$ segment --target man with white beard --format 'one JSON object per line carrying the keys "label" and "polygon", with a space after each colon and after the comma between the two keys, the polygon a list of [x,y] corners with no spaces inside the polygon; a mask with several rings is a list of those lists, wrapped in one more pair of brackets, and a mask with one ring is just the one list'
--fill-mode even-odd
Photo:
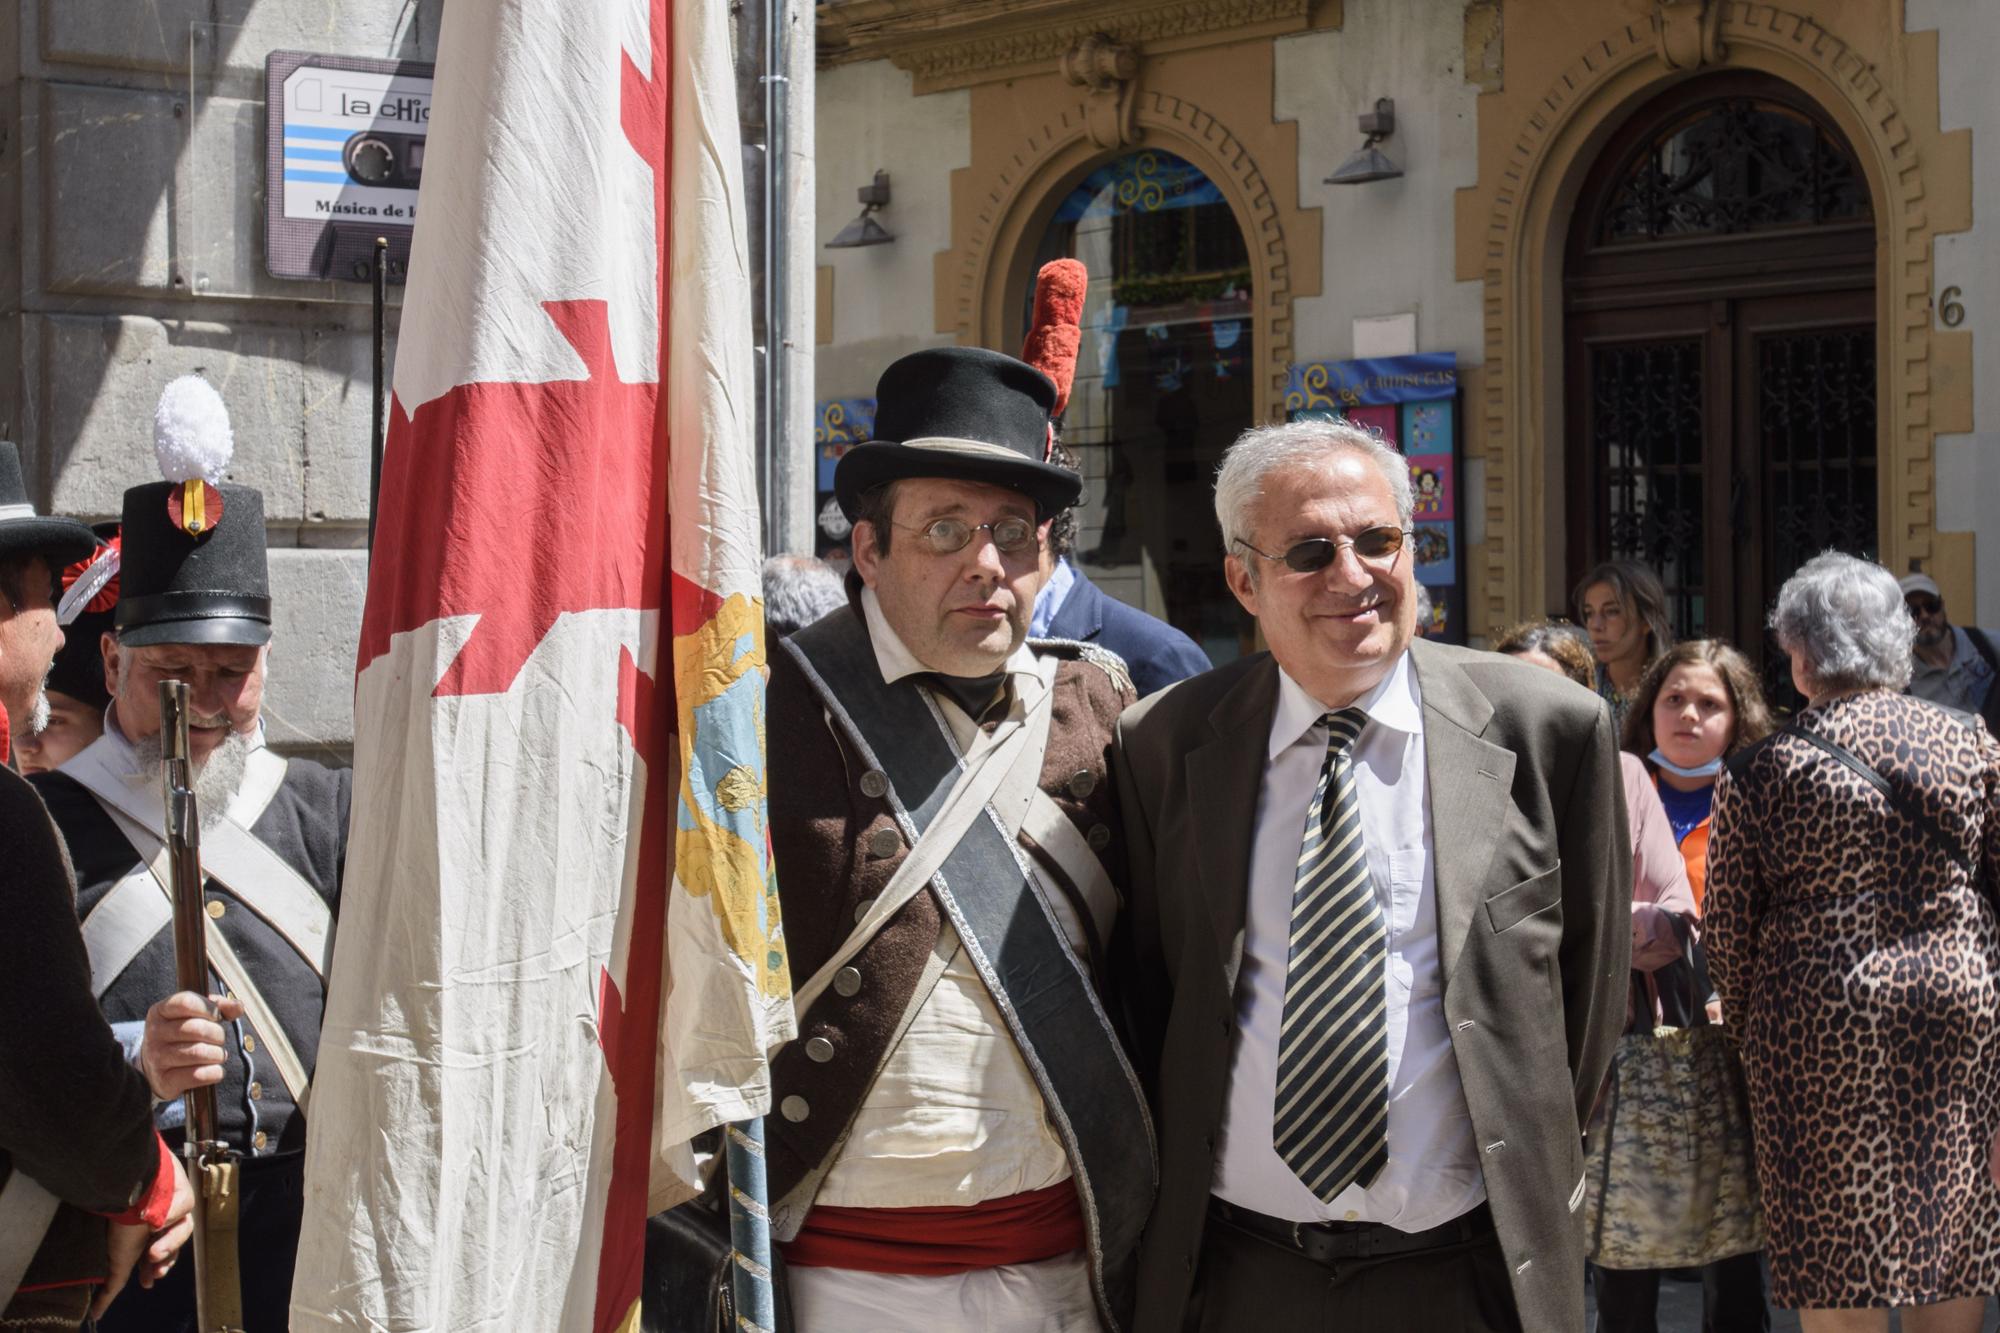
{"label": "man with white beard", "polygon": [[[105,674],[113,693],[103,736],[56,771],[34,779],[67,843],[78,881],[78,906],[100,1004],[153,1089],[170,1142],[179,1131],[179,1095],[197,1083],[216,1086],[220,1136],[242,1156],[238,1259],[245,1325],[252,1330],[284,1328],[302,1210],[306,1096],[317,1050],[346,838],[351,776],[304,759],[283,759],[265,748],[261,712],[272,623],[261,493],[221,482],[233,445],[220,396],[191,375],[168,385],[155,420],[155,445],[167,480],[134,487],[124,497],[122,562],[114,631],[102,637]],[[159,688],[166,679],[187,683],[194,783],[200,818],[211,997],[176,991],[171,905],[164,884]],[[184,1264],[148,1291],[127,1294],[99,1327],[155,1332],[195,1328],[191,1265]]]}

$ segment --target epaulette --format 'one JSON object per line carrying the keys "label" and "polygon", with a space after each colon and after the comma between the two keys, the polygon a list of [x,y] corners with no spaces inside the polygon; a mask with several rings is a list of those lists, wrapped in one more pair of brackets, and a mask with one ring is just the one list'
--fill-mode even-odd
{"label": "epaulette", "polygon": [[1070,660],[1087,662],[1101,669],[1123,693],[1137,694],[1128,666],[1122,656],[1100,645],[1078,640],[1050,638],[1031,638],[1028,645],[1036,651]]}

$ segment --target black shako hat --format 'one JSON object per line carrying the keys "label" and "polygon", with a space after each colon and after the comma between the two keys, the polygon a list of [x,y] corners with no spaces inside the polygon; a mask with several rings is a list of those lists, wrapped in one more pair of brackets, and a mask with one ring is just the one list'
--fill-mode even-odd
{"label": "black shako hat", "polygon": [[233,456],[233,433],[221,395],[198,375],[185,375],[167,384],[154,417],[154,446],[165,480],[131,487],[123,503],[121,585],[115,620],[120,643],[137,647],[166,643],[264,645],[272,636],[263,497],[255,488],[224,484],[221,479]]}
{"label": "black shako hat", "polygon": [[124,495],[122,535],[121,589],[115,616],[120,643],[137,647],[164,643],[263,645],[272,637],[263,495],[255,488],[226,484],[209,488],[220,495],[222,516],[196,536],[170,514],[170,501],[182,494],[184,484],[164,481],[132,487]]}
{"label": "black shako hat", "polygon": [[38,515],[28,495],[16,444],[0,440],[0,557],[41,554],[56,571],[90,555],[98,541],[89,528],[76,520]]}
{"label": "black shako hat", "polygon": [[946,347],[912,353],[889,365],[878,381],[874,441],[852,447],[840,458],[835,471],[835,494],[843,513],[852,521],[861,495],[881,485],[906,478],[939,478],[991,483],[1015,489],[1032,498],[1042,519],[1076,503],[1082,491],[1079,474],[1049,462],[1051,418],[1057,388],[1044,373],[1012,357],[982,348]]}

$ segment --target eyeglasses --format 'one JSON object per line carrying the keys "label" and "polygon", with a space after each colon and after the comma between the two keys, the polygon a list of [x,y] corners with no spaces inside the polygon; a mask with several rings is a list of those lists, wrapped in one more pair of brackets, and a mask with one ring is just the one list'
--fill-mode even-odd
{"label": "eyeglasses", "polygon": [[995,547],[1002,553],[1012,555],[1039,547],[1038,525],[1027,519],[1009,516],[992,522],[974,525],[955,518],[939,518],[920,528],[898,523],[893,526],[921,534],[933,553],[943,555],[958,552],[970,543],[975,533],[985,531],[990,533]]}
{"label": "eyeglasses", "polygon": [[1924,596],[1906,598],[1906,604],[1911,613],[1915,615],[1926,615],[1935,614],[1942,610],[1942,602],[1936,598]]}
{"label": "eyeglasses", "polygon": [[1308,538],[1297,543],[1279,555],[1270,555],[1239,537],[1236,542],[1264,559],[1285,564],[1288,569],[1300,573],[1313,573],[1323,570],[1335,562],[1342,547],[1351,547],[1358,558],[1365,563],[1385,568],[1392,564],[1412,531],[1389,525],[1367,528],[1350,539]]}

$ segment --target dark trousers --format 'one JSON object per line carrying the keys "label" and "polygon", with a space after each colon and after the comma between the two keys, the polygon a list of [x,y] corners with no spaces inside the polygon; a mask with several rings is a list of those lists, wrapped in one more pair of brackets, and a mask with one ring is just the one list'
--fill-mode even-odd
{"label": "dark trousers", "polygon": [[1425,1251],[1322,1264],[1212,1215],[1206,1225],[1186,1329],[1191,1333],[1300,1333],[1393,1330],[1431,1333],[1521,1333],[1509,1279],[1496,1234],[1489,1232],[1462,1242]]}
{"label": "dark trousers", "polygon": [[[1701,1269],[1703,1292],[1703,1333],[1766,1333],[1770,1326],[1760,1255],[1754,1252],[1717,1261]],[[1592,1267],[1597,1307],[1597,1329],[1602,1333],[1657,1333],[1657,1309],[1661,1270],[1614,1270]]]}
{"label": "dark trousers", "polygon": [[[303,1212],[303,1152],[281,1157],[245,1160],[239,1175],[242,1193],[238,1238],[238,1249],[244,1319],[248,1333],[280,1333],[289,1328],[289,1302]],[[135,1279],[121,1292],[98,1325],[99,1333],[196,1333],[192,1241],[163,1280],[144,1290]]]}

